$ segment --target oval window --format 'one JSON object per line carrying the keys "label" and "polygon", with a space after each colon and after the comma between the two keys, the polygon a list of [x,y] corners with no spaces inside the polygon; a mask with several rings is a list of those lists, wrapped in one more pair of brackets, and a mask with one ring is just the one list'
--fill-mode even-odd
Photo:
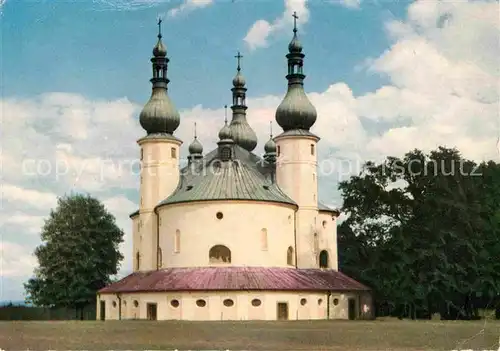
{"label": "oval window", "polygon": [[335,306],[339,304],[339,301],[336,297],[333,301],[333,303]]}
{"label": "oval window", "polygon": [[112,304],[113,307],[116,307],[117,304],[116,301],[113,301]]}
{"label": "oval window", "polygon": [[138,307],[139,304],[137,300],[133,300],[135,301],[132,303],[134,303],[134,307]]}
{"label": "oval window", "polygon": [[300,304],[303,306],[306,305],[307,301],[305,298],[303,298],[300,300]]}
{"label": "oval window", "polygon": [[223,218],[223,213],[221,212],[217,212],[216,214],[216,218],[220,220]]}
{"label": "oval window", "polygon": [[223,302],[224,306],[228,307],[232,307],[234,304],[233,300],[231,299],[225,299]]}
{"label": "oval window", "polygon": [[261,305],[261,300],[257,299],[253,299],[251,302],[252,306],[257,307]]}
{"label": "oval window", "polygon": [[326,228],[327,225],[327,221],[326,220],[322,222],[323,228]]}
{"label": "oval window", "polygon": [[172,307],[177,308],[180,304],[178,300],[174,299],[173,301],[172,299],[170,303]]}
{"label": "oval window", "polygon": [[196,305],[199,307],[205,307],[206,305],[206,301],[202,299],[200,299],[196,301]]}

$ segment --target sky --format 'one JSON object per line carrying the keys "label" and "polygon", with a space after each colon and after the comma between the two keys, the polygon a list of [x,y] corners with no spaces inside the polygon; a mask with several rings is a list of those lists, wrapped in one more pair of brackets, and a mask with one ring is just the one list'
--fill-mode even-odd
{"label": "sky", "polygon": [[[193,123],[197,121],[198,137],[207,152],[213,149],[224,120],[224,105],[231,105],[231,82],[236,70],[236,52],[242,52],[242,70],[247,82],[248,121],[258,135],[259,144],[255,152],[261,154],[269,135],[269,124],[286,91],[286,52],[292,34],[294,10],[298,15],[299,37],[304,47],[305,90],[319,114],[312,131],[322,138],[318,146],[320,200],[334,208],[342,205],[337,183],[359,172],[364,161],[402,155],[415,148],[428,152],[440,146],[455,147],[466,157],[477,161],[500,160],[499,70],[500,46],[499,5],[497,1],[484,1],[294,0],[185,0],[181,1],[137,0],[52,1],[0,0],[1,64],[1,129],[0,300],[24,300],[23,282],[29,279],[37,262],[32,252],[40,242],[40,228],[61,195],[84,191],[102,200],[126,235],[121,249],[126,256],[119,273],[124,276],[132,270],[131,222],[128,215],[138,208],[138,176],[126,166],[137,161],[140,152],[136,140],[145,134],[138,123],[138,115],[151,94],[151,51],[156,42],[158,15],[163,18],[162,34],[168,53],[169,94],[181,115],[181,124],[175,135],[184,141],[182,157],[193,137]],[[274,134],[279,134],[279,127],[274,123]]]}

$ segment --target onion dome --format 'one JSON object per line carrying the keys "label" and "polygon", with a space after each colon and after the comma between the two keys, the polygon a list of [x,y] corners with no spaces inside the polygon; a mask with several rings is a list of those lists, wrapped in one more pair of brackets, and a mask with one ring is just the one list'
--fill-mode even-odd
{"label": "onion dome", "polygon": [[194,139],[188,148],[189,154],[193,156],[198,155],[202,155],[203,151],[203,147],[202,145],[197,138],[196,127],[196,123],[195,121],[194,128]]}
{"label": "onion dome", "polygon": [[238,52],[236,57],[238,61],[236,75],[233,80],[233,88],[231,89],[233,98],[233,104],[231,107],[233,113],[230,125],[232,139],[236,144],[250,152],[257,146],[257,136],[255,132],[248,123],[246,116],[246,112],[247,108],[245,100],[246,98],[246,93],[245,80],[241,72],[240,60],[243,56]]}
{"label": "onion dome", "polygon": [[272,134],[269,140],[268,140],[264,146],[264,151],[267,153],[265,154],[271,153],[275,153],[277,149],[276,144],[273,139]]}
{"label": "onion dome", "polygon": [[153,68],[153,76],[150,80],[152,84],[152,94],[149,101],[146,104],[140,114],[140,123],[143,128],[149,134],[166,133],[172,135],[178,127],[180,123],[180,115],[175,106],[167,94],[169,80],[167,77],[167,69],[169,60],[166,56],[166,49],[161,40],[161,19],[158,23],[159,28],[158,42],[153,50],[154,57],[151,60]]}
{"label": "onion dome", "polygon": [[228,126],[227,119],[227,104],[225,107],[226,115],[225,119],[225,123],[223,127],[219,132],[219,136],[218,134],[220,140],[225,140],[232,139],[232,135],[230,127]]}
{"label": "onion dome", "polygon": [[167,55],[167,51],[165,46],[161,40],[162,36],[160,33],[158,36],[158,41],[154,48],[153,49],[153,56],[158,57],[164,57]]}
{"label": "onion dome", "polygon": [[308,98],[304,91],[303,84],[305,77],[303,73],[303,60],[305,56],[302,52],[302,46],[297,37],[296,19],[299,17],[294,12],[294,36],[289,45],[289,52],[286,56],[288,60],[288,74],[286,77],[288,81],[288,90],[283,100],[276,110],[275,118],[277,122],[285,132],[289,130],[304,130],[308,131],[314,124],[317,118],[317,111]]}
{"label": "onion dome", "polygon": [[298,39],[297,34],[297,30],[298,29],[294,28],[294,35],[292,40],[289,44],[288,48],[290,53],[301,53],[303,48],[302,45]]}
{"label": "onion dome", "polygon": [[239,66],[237,72],[236,76],[233,79],[233,86],[236,87],[244,87],[246,83],[245,79],[241,73],[240,70]]}

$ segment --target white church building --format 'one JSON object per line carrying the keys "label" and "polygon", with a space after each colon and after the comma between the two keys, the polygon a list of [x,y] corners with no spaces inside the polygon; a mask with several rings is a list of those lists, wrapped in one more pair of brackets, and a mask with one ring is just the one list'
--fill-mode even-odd
{"label": "white church building", "polygon": [[288,47],[288,91],[276,111],[276,121],[283,131],[265,143],[263,157],[256,155],[257,137],[246,118],[246,83],[240,68],[239,53],[237,71],[232,83],[232,120],[221,128],[216,149],[206,153],[196,135],[189,147],[188,164],[181,169],[179,156],[182,142],[174,135],[182,120],[167,92],[167,66],[169,61],[160,31],[151,61],[153,69],[152,95],[140,114],[140,124],[147,134],[138,141],[141,156],[140,209],[130,215],[133,223],[133,273],[99,291],[97,295],[97,320],[133,319],[168,320],[297,320],[320,319],[369,319],[373,317],[372,298],[369,288],[338,271],[337,238],[337,220],[339,212],[318,202],[317,167],[317,145],[320,138],[309,131],[317,119],[317,111],[304,93],[303,50],[294,25],[294,35]]}

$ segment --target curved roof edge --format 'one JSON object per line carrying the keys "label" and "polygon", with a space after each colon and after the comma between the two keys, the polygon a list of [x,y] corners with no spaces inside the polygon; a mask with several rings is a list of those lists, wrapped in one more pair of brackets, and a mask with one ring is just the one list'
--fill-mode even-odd
{"label": "curved roof edge", "polygon": [[140,210],[139,209],[135,211],[129,215],[129,218],[132,218],[140,214],[139,213]]}
{"label": "curved roof edge", "polygon": [[167,140],[174,141],[179,143],[183,143],[182,140],[170,134],[166,133],[153,133],[145,136],[137,140],[137,143],[141,143],[145,141],[154,140]]}
{"label": "curved roof edge", "polygon": [[275,139],[275,140],[280,138],[291,137],[298,137],[296,136],[307,137],[319,141],[321,138],[318,136],[309,131],[301,129],[293,129],[282,133],[273,138]]}
{"label": "curved roof edge", "polygon": [[341,214],[340,210],[336,209],[333,209],[322,203],[323,202],[318,201],[318,210],[321,212],[326,212],[333,213],[337,214],[337,216]]}
{"label": "curved roof edge", "polygon": [[225,198],[221,199],[212,199],[182,200],[174,202],[166,202],[164,200],[154,207],[155,212],[158,208],[166,206],[190,203],[195,204],[193,203],[212,202],[236,201],[243,202],[255,202],[275,204],[279,204],[286,205],[291,207],[298,208],[298,205],[295,203],[285,201],[260,199],[253,199],[231,198]]}

